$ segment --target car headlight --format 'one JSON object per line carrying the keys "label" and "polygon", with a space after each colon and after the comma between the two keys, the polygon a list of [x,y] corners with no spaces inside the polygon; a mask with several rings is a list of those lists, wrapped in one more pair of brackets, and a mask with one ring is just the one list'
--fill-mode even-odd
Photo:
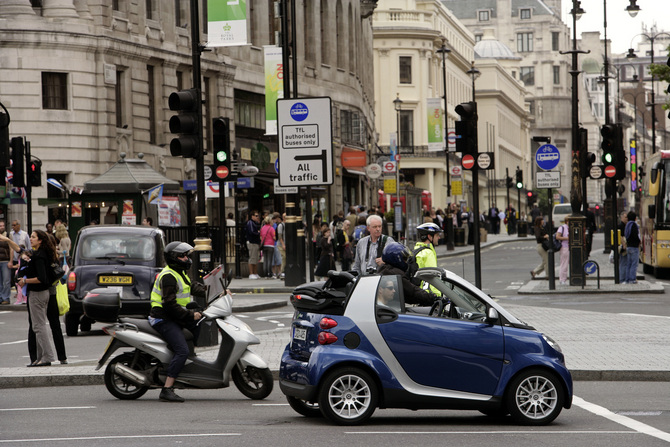
{"label": "car headlight", "polygon": [[544,334],[542,334],[542,336],[547,343],[553,348],[559,352],[563,353],[562,352],[562,350],[560,347],[557,342],[550,337]]}

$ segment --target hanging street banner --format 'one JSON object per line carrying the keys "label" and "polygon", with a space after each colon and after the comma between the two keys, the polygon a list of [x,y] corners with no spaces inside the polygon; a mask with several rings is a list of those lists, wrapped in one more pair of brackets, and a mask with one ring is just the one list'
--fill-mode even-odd
{"label": "hanging street banner", "polygon": [[283,77],[282,48],[271,45],[263,46],[264,50],[265,78],[265,99],[266,121],[266,135],[277,135],[277,100],[283,98]]}
{"label": "hanging street banner", "polygon": [[428,140],[428,151],[440,151],[444,150],[444,130],[443,121],[442,98],[427,98],[426,101],[427,106]]}
{"label": "hanging street banner", "polygon": [[207,46],[212,47],[235,46],[249,45],[248,39],[247,4],[247,0],[207,0],[208,41]]}
{"label": "hanging street banner", "polygon": [[334,182],[334,170],[332,144],[332,124],[331,101],[330,97],[313,97],[309,98],[299,98],[281,99],[277,101],[277,112],[279,136],[279,186],[302,186],[329,185]]}

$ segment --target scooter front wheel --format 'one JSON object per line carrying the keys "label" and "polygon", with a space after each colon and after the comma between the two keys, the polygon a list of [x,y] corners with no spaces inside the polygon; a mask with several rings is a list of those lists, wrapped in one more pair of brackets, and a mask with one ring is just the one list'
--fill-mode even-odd
{"label": "scooter front wheel", "polygon": [[147,368],[144,359],[140,358],[134,363],[134,353],[124,353],[112,359],[105,370],[104,379],[106,387],[111,394],[117,398],[123,400],[132,400],[137,399],[142,396],[148,391],[149,387],[141,387],[122,377],[114,372],[114,365],[118,363],[130,368],[142,370]]}
{"label": "scooter front wheel", "polygon": [[247,397],[254,400],[260,400],[265,398],[272,392],[273,386],[273,379],[272,374],[269,368],[260,369],[253,366],[248,366],[244,369],[238,364],[232,369],[232,377],[235,384],[239,391]]}

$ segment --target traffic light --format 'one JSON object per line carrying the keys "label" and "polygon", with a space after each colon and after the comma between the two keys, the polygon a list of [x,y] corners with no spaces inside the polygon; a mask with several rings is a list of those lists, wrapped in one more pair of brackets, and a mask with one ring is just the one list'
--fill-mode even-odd
{"label": "traffic light", "polygon": [[523,171],[521,170],[517,170],[516,173],[516,188],[518,189],[522,189],[523,187]]}
{"label": "traffic light", "polygon": [[11,160],[12,164],[11,169],[13,175],[12,184],[15,187],[25,187],[25,178],[24,145],[23,137],[15,137],[11,139]]}
{"label": "traffic light", "polygon": [[28,167],[27,174],[26,182],[28,186],[38,187],[42,185],[41,176],[41,171],[42,163],[40,159],[36,159],[31,161]]}
{"label": "traffic light", "polygon": [[596,160],[596,156],[593,152],[588,152],[588,130],[580,127],[578,130],[579,146],[580,168],[580,173],[582,178],[589,178],[592,165]]}
{"label": "traffic light", "polygon": [[[0,168],[6,168],[10,166],[9,132],[8,126],[9,124],[9,119],[7,114],[0,112]],[[4,180],[4,174],[3,177],[3,182]]]}
{"label": "traffic light", "polygon": [[601,131],[602,140],[601,147],[603,151],[602,160],[603,161],[605,177],[620,180],[625,178],[625,152],[623,146],[623,132],[620,124],[607,124],[602,126]]}
{"label": "traffic light", "polygon": [[172,156],[181,156],[187,158],[197,158],[202,155],[198,153],[200,145],[199,140],[201,137],[201,127],[198,125],[200,120],[200,112],[201,103],[197,89],[189,89],[181,91],[173,92],[169,97],[169,108],[174,111],[178,111],[179,115],[173,115],[169,121],[169,128],[171,133],[180,135],[170,141],[170,151]]}
{"label": "traffic light", "polygon": [[231,166],[232,156],[230,146],[230,139],[229,118],[219,117],[213,119],[213,140],[212,144],[214,157],[213,180],[223,180],[227,178],[231,175]]}
{"label": "traffic light", "polygon": [[537,197],[536,193],[532,192],[533,191],[528,191],[527,194],[527,202],[529,207],[533,207],[532,206],[536,201]]}
{"label": "traffic light", "polygon": [[462,118],[455,123],[455,130],[458,137],[456,140],[456,151],[460,152],[464,155],[469,154],[476,158],[478,150],[477,143],[477,104],[473,102],[460,103],[454,110]]}
{"label": "traffic light", "polygon": [[506,185],[507,189],[513,188],[514,186],[514,179],[511,177],[507,176],[506,179]]}

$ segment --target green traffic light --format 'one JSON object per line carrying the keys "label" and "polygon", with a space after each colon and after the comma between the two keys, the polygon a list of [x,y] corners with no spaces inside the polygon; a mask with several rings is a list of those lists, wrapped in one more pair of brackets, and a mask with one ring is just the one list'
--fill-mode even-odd
{"label": "green traffic light", "polygon": [[607,163],[612,163],[613,159],[613,154],[611,153],[605,153],[603,156],[604,161]]}
{"label": "green traffic light", "polygon": [[216,153],[216,157],[217,161],[222,163],[226,161],[227,159],[227,153],[224,151],[219,151]]}
{"label": "green traffic light", "polygon": [[517,181],[516,186],[518,189],[522,189],[523,187],[523,183],[519,182],[518,183]]}

